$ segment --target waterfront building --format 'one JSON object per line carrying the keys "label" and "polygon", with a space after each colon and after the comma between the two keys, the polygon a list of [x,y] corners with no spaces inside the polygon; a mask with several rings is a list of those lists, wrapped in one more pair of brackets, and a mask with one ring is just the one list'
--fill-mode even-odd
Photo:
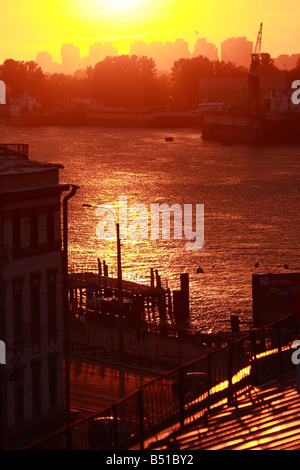
{"label": "waterfront building", "polygon": [[[241,77],[224,77],[204,78],[199,80],[199,104],[208,103],[223,103],[224,107],[230,108],[236,112],[244,113],[249,111],[249,87],[248,76]],[[260,80],[260,91],[262,104],[265,100],[266,96],[269,101],[270,93],[274,91],[282,93],[287,93],[287,80],[285,75],[280,75],[276,76],[263,76]]]}
{"label": "waterfront building", "polygon": [[69,185],[59,183],[59,172],[61,165],[42,163],[28,159],[28,145],[18,144],[0,145],[0,339],[6,344],[6,363],[0,365],[0,449],[14,449],[47,435],[64,425],[64,384],[63,283],[64,277],[61,229],[61,201],[62,193],[70,189]]}

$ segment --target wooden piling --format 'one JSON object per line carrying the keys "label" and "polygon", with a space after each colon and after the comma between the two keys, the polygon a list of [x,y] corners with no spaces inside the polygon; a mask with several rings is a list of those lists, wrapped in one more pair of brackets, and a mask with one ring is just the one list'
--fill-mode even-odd
{"label": "wooden piling", "polygon": [[150,283],[151,289],[154,289],[155,287],[154,272],[153,268],[150,268]]}
{"label": "wooden piling", "polygon": [[189,315],[189,277],[188,273],[181,273],[180,277],[181,287],[181,306],[185,315]]}
{"label": "wooden piling", "polygon": [[156,282],[156,288],[161,289],[161,278],[159,274],[158,275],[158,270],[155,270]]}

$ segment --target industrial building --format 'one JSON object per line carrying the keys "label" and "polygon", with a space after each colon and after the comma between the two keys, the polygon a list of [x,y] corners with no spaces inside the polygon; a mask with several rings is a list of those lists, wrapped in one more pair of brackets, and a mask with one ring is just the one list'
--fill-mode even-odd
{"label": "industrial building", "polygon": [[[247,75],[243,77],[213,78],[204,78],[199,80],[199,104],[208,102],[223,103],[224,108],[229,108],[237,113],[244,113],[249,111],[249,102],[250,98],[249,91],[249,80]],[[261,102],[267,104],[272,92],[283,93],[287,93],[287,82],[286,75],[278,75],[280,76],[262,77],[260,79],[260,88]]]}

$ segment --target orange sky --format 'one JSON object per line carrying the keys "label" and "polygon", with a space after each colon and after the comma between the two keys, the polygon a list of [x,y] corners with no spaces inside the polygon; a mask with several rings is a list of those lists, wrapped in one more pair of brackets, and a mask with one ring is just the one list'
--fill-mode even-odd
{"label": "orange sky", "polygon": [[87,55],[89,44],[99,41],[113,41],[120,53],[129,53],[129,45],[135,38],[150,42],[154,40],[165,41],[181,37],[189,42],[190,50],[193,48],[196,38],[195,30],[199,31],[199,37],[205,37],[219,48],[221,41],[229,37],[246,36],[248,40],[255,42],[260,22],[264,24],[262,51],[271,53],[274,58],[283,53],[300,53],[299,19],[300,15],[300,3],[293,0],[278,1],[274,0],[154,0],[50,0],[43,2],[36,0],[11,0],[2,3],[0,20],[1,28],[0,59],[1,64],[6,58],[13,58],[17,60],[26,60],[35,59],[37,52],[47,50],[52,54],[54,60],[61,62],[60,51],[61,43],[72,43],[80,48],[81,56]]}

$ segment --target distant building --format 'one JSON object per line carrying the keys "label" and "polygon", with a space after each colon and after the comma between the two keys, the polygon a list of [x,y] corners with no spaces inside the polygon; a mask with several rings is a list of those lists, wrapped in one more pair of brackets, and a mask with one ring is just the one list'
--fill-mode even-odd
{"label": "distant building", "polygon": [[62,68],[62,72],[66,74],[73,74],[76,70],[80,68],[80,51],[79,47],[76,47],[72,44],[64,44],[61,46]]}
{"label": "distant building", "polygon": [[270,114],[274,114],[290,112],[295,112],[300,113],[300,106],[292,102],[291,96],[292,92],[290,91],[286,92],[274,91],[272,90],[264,99],[269,99],[270,105]]}
{"label": "distant building", "polygon": [[300,59],[300,54],[294,54],[290,55],[286,54],[283,54],[278,56],[278,57],[274,59],[274,65],[280,69],[283,70],[291,70],[296,67],[297,63]]}
{"label": "distant building", "polygon": [[130,55],[145,56],[149,58],[153,58],[159,71],[170,71],[175,61],[181,58],[190,58],[191,56],[188,46],[188,43],[182,39],[178,38],[173,42],[168,41],[164,43],[157,41],[153,41],[148,44],[146,42],[139,40],[135,40],[130,46]]}
{"label": "distant building", "polygon": [[219,60],[217,47],[213,44],[212,43],[208,43],[206,38],[198,38],[196,43],[195,46],[194,51],[192,55],[194,57],[201,55],[208,58],[208,59],[212,61],[215,61]]}
{"label": "distant building", "polygon": [[243,66],[249,68],[251,61],[251,56],[253,48],[253,43],[245,38],[247,37],[237,37],[235,38],[229,38],[221,43],[221,60],[225,62],[231,62],[238,66]]}
{"label": "distant building", "polygon": [[89,46],[89,54],[88,59],[89,65],[90,65],[94,66],[97,62],[101,61],[107,57],[109,57],[107,56],[113,57],[118,55],[118,51],[116,47],[114,47],[112,42],[106,42],[104,43],[98,42]]}
{"label": "distant building", "polygon": [[[204,103],[223,103],[225,107],[228,107],[238,112],[244,112],[249,110],[249,91],[248,76],[243,77],[217,78],[199,79],[199,104]],[[269,96],[271,91],[275,91],[285,93],[287,90],[287,82],[285,74],[279,76],[265,77],[261,77],[260,82],[261,96],[261,100],[264,100],[264,97]]]}
{"label": "distant building", "polygon": [[36,56],[35,61],[42,69],[44,73],[62,73],[62,64],[53,61],[51,54],[47,51],[40,51],[42,52],[38,52]]}
{"label": "distant building", "polygon": [[45,73],[50,72],[51,72],[53,67],[53,63],[51,54],[47,51],[41,51],[37,53],[35,61],[42,69]]}
{"label": "distant building", "polygon": [[0,339],[5,342],[7,350],[6,365],[0,365],[0,448],[5,449],[15,448],[36,440],[62,427],[65,423],[63,361],[64,348],[63,335],[63,277],[61,237],[61,194],[70,189],[69,185],[59,185],[59,172],[61,165],[39,163],[28,159],[28,145],[0,145]]}
{"label": "distant building", "polygon": [[19,98],[11,98],[8,107],[10,112],[10,116],[18,116],[35,115],[39,115],[41,112],[42,107],[41,106],[38,101],[36,97],[28,96],[27,95]]}

